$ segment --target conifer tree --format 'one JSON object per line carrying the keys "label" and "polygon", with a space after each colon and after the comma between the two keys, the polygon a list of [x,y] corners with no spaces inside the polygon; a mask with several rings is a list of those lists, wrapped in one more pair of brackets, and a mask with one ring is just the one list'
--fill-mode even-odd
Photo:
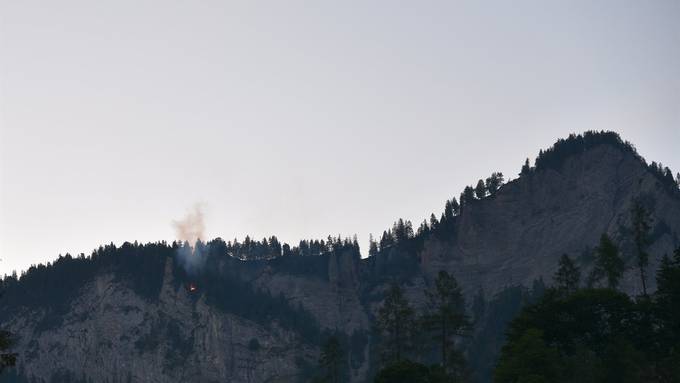
{"label": "conifer tree", "polygon": [[680,344],[680,246],[674,252],[673,258],[669,258],[666,254],[662,259],[660,267],[657,273],[657,291],[654,293],[657,304],[661,309],[657,311],[661,323],[665,325],[666,330],[662,337],[662,341],[672,346]]}
{"label": "conifer tree", "polygon": [[369,237],[369,256],[373,256],[377,254],[378,252],[378,247],[377,243],[374,238],[372,234],[370,234]]}
{"label": "conifer tree", "polygon": [[596,255],[595,266],[591,275],[591,281],[598,282],[604,278],[606,279],[607,287],[612,289],[616,289],[624,270],[624,261],[620,258],[618,247],[614,244],[606,233],[601,235],[600,241],[598,246],[596,249]]}
{"label": "conifer tree", "polygon": [[452,204],[450,200],[447,200],[445,206],[444,213],[444,217],[446,221],[452,220],[454,215],[453,205]]}
{"label": "conifer tree", "polygon": [[454,338],[465,334],[471,325],[465,313],[465,304],[461,290],[455,278],[442,269],[438,274],[433,287],[425,292],[427,300],[428,310],[423,319],[424,326],[426,331],[433,334],[433,339],[439,344],[442,368],[448,373],[453,372],[455,375],[454,362],[460,359],[453,348]]}
{"label": "conifer tree", "polygon": [[632,221],[637,263],[639,270],[643,291],[643,295],[647,297],[646,280],[646,268],[648,264],[649,255],[646,250],[646,249],[650,242],[649,233],[651,227],[650,223],[651,219],[649,212],[644,207],[638,199],[633,203],[632,212]]}
{"label": "conifer tree", "polygon": [[522,166],[521,170],[520,175],[525,175],[529,174],[531,169],[530,164],[529,158],[527,158],[524,165]]}
{"label": "conifer tree", "polygon": [[487,178],[485,182],[486,188],[488,191],[490,195],[494,195],[503,184],[504,182],[504,177],[502,173],[500,172],[494,172],[491,176]]}
{"label": "conifer tree", "polygon": [[418,237],[423,236],[428,234],[430,230],[427,220],[423,220],[419,226],[416,232],[416,236]]}
{"label": "conifer tree", "polygon": [[558,269],[554,276],[555,285],[558,290],[569,294],[574,292],[578,289],[580,278],[580,271],[579,269],[567,254],[563,254],[560,259]]}
{"label": "conifer tree", "polygon": [[430,217],[430,225],[429,225],[432,231],[436,231],[439,226],[439,223],[434,213],[432,213]]}
{"label": "conifer tree", "polygon": [[478,199],[483,199],[486,195],[486,187],[484,181],[480,179],[478,182],[476,187],[475,188],[475,194]]}
{"label": "conifer tree", "polygon": [[470,186],[466,186],[460,197],[461,211],[463,206],[465,206],[469,203],[475,199],[475,190],[474,188]]}
{"label": "conifer tree", "polygon": [[460,211],[460,206],[458,202],[454,196],[451,201],[451,205],[453,213],[453,215],[458,215]]}
{"label": "conifer tree", "polygon": [[394,244],[394,237],[392,233],[392,232],[391,228],[390,230],[384,231],[381,238],[380,243],[380,251],[382,251],[390,247]]}
{"label": "conifer tree", "polygon": [[377,327],[381,334],[383,339],[382,343],[385,359],[388,363],[402,360],[406,353],[411,347],[411,341],[415,328],[415,313],[409,303],[403,295],[401,288],[396,284],[392,284],[381,307],[379,308],[376,323]]}

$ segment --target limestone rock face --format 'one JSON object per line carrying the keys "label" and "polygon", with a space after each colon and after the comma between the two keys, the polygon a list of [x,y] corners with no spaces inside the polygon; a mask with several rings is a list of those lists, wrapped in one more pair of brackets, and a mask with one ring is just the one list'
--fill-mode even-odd
{"label": "limestone rock face", "polygon": [[632,294],[641,292],[641,282],[635,266],[633,246],[630,240],[631,210],[634,199],[641,199],[651,212],[653,242],[649,249],[651,254],[647,282],[651,289],[655,289],[654,272],[662,255],[671,253],[680,243],[680,201],[676,193],[669,193],[638,159],[612,146],[602,145],[577,156],[568,157],[560,171],[550,170],[535,173],[508,183],[496,195],[474,203],[463,210],[456,228],[456,243],[448,251],[434,250],[433,258],[438,261],[430,269],[446,268],[453,272],[462,284],[469,289],[480,287],[491,294],[507,286],[522,284],[530,286],[533,280],[541,278],[548,284],[557,266],[559,257],[565,253],[578,260],[587,269],[589,265],[580,255],[589,255],[597,244],[602,233],[606,233],[620,245],[627,269],[621,288]]}
{"label": "limestone rock face", "polygon": [[355,330],[368,328],[369,319],[362,307],[359,297],[360,282],[358,274],[359,263],[347,253],[329,255],[327,261],[328,279],[323,279],[272,272],[264,272],[254,279],[255,285],[273,294],[282,293],[291,304],[301,306],[313,314],[323,328],[334,329],[341,329],[350,334]]}
{"label": "limestone rock face", "polygon": [[[321,329],[369,337],[365,344],[357,342],[353,351],[362,357],[351,360],[351,382],[366,382],[372,362],[369,350],[371,322],[389,281],[398,279],[385,270],[405,259],[408,270],[399,270],[407,296],[415,306],[423,305],[423,290],[440,269],[451,272],[462,286],[468,301],[481,290],[489,297],[509,286],[529,286],[539,278],[549,285],[560,256],[565,253],[573,257],[586,273],[592,266],[591,254],[602,233],[608,233],[621,247],[627,268],[621,288],[634,295],[642,291],[630,240],[631,208],[634,199],[641,199],[650,210],[653,220],[647,283],[650,291],[655,289],[654,275],[661,257],[680,245],[680,192],[667,190],[639,159],[612,145],[600,145],[568,158],[558,170],[549,169],[532,172],[506,184],[493,196],[466,204],[447,239],[427,238],[417,250],[405,253],[392,249],[361,261],[348,252],[324,256],[321,271],[314,275],[290,272],[276,267],[274,262],[234,271],[257,290],[266,292],[310,313]],[[299,382],[303,367],[318,364],[319,345],[302,339],[295,331],[278,326],[275,318],[266,326],[214,307],[199,290],[193,293],[173,279],[172,258],[167,258],[159,298],[150,301],[139,296],[127,285],[110,273],[97,273],[79,292],[59,325],[45,329],[40,324],[48,309],[22,309],[0,320],[0,325],[16,335],[19,371],[28,378],[47,382],[56,376],[67,377],[66,381],[119,382]]]}
{"label": "limestone rock face", "polygon": [[300,344],[294,335],[278,329],[266,329],[255,323],[216,310],[207,305],[202,298],[194,299],[184,287],[175,288],[168,266],[159,302],[150,303],[140,298],[124,285],[117,283],[111,275],[98,275],[76,300],[72,302],[71,310],[64,318],[61,326],[43,331],[37,328],[42,312],[24,312],[3,325],[18,337],[19,366],[27,378],[46,382],[58,377],[74,380],[81,379],[96,382],[241,382],[294,381],[299,369],[294,358],[299,357],[308,359],[316,357],[315,350]]}

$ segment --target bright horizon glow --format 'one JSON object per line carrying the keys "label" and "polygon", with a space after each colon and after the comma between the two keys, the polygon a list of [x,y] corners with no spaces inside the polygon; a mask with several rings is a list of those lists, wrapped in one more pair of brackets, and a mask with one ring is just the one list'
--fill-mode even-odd
{"label": "bright horizon glow", "polygon": [[514,179],[524,161],[571,133],[593,130],[615,130],[647,159],[680,170],[680,3],[676,1],[621,1],[495,2],[493,7],[475,2],[432,2],[398,6],[391,2],[247,3],[156,1],[122,1],[106,4],[76,0],[57,3],[41,0],[0,2],[0,275],[54,260],[59,253],[86,254],[106,243],[173,241],[173,221],[182,218],[195,203],[203,203],[207,238],[276,237],[294,246],[302,239],[358,235],[365,257],[369,232],[377,236],[401,216],[417,225],[432,213],[441,214],[445,201],[496,170]]}

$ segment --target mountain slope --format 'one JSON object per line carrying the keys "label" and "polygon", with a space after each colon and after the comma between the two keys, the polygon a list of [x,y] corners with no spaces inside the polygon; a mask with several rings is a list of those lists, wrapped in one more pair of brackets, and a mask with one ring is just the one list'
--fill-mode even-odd
{"label": "mountain slope", "polygon": [[395,239],[385,240],[367,260],[359,257],[356,244],[329,239],[318,255],[288,255],[245,261],[233,257],[220,239],[210,242],[203,253],[193,255],[202,261],[199,268],[185,268],[182,256],[187,246],[158,244],[102,248],[89,259],[62,258],[53,265],[31,269],[20,281],[8,277],[2,282],[7,291],[0,312],[0,325],[17,335],[18,367],[15,380],[60,381],[156,381],[238,382],[307,381],[315,372],[320,341],[331,332],[339,334],[347,351],[351,381],[364,382],[378,365],[376,344],[371,336],[371,322],[389,282],[401,282],[412,304],[423,305],[423,291],[440,269],[453,273],[462,286],[476,324],[475,337],[463,344],[480,381],[486,380],[503,337],[504,325],[523,303],[540,293],[540,285],[549,284],[560,254],[568,253],[587,272],[592,266],[592,250],[602,233],[607,233],[620,245],[628,266],[621,289],[634,295],[641,291],[639,276],[634,264],[630,231],[632,202],[637,199],[649,210],[653,219],[647,285],[654,290],[654,274],[660,257],[680,245],[680,190],[657,166],[648,165],[613,133],[590,133],[561,141],[537,158],[536,167],[524,169],[521,176],[485,198],[466,201],[460,213],[413,235],[395,233]]}
{"label": "mountain slope", "polygon": [[[559,169],[547,169],[533,172],[507,184],[493,197],[475,202],[462,211],[456,230],[456,242],[445,257],[438,257],[432,268],[448,267],[468,287],[479,285],[489,292],[495,292],[507,285],[519,284],[530,285],[534,279],[542,278],[548,282],[556,267],[559,256],[566,253],[577,259],[594,247],[602,233],[608,233],[621,247],[628,266],[622,289],[631,293],[641,293],[641,283],[633,267],[633,255],[630,237],[632,203],[636,198],[641,200],[651,213],[653,225],[650,253],[656,255],[650,261],[649,270],[656,270],[660,256],[671,253],[680,241],[680,205],[676,191],[671,191],[638,159],[615,146],[605,144],[593,148],[584,153],[567,158]],[[590,265],[586,256],[581,262],[586,267]],[[653,272],[647,283],[654,284]]]}

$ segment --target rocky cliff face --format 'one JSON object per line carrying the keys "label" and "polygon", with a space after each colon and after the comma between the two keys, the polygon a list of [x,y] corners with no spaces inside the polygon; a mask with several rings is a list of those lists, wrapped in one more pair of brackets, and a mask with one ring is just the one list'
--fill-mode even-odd
{"label": "rocky cliff face", "polygon": [[[439,270],[451,271],[461,284],[469,301],[482,290],[487,298],[513,285],[529,286],[540,278],[548,285],[562,253],[570,254],[587,271],[592,265],[591,253],[602,233],[608,233],[621,247],[628,266],[622,288],[633,294],[641,292],[640,278],[634,263],[629,231],[631,224],[631,204],[636,197],[648,207],[653,218],[648,285],[654,290],[654,272],[662,255],[669,253],[680,244],[680,193],[665,187],[640,159],[614,145],[600,145],[566,159],[560,167],[534,171],[504,185],[495,195],[466,204],[446,238],[428,237],[419,247],[409,250],[387,249],[364,261],[344,252],[321,256],[321,273],[291,272],[274,261],[262,262],[255,267],[231,263],[229,267],[254,290],[261,291],[311,315],[319,330],[346,333],[350,350],[350,377],[353,382],[366,381],[374,364],[370,335],[371,321],[388,281],[403,281],[409,299],[417,306],[423,303],[423,290]],[[74,296],[57,326],[43,327],[42,318],[50,313],[51,307],[16,308],[0,317],[2,327],[17,335],[18,375],[38,381],[149,382],[283,382],[306,381],[318,359],[319,343],[301,336],[294,325],[282,326],[275,317],[265,323],[216,307],[206,291],[189,292],[173,272],[173,257],[165,259],[160,293],[152,299],[144,298],[109,271],[95,272]]]}
{"label": "rocky cliff face", "polygon": [[267,328],[251,321],[218,311],[206,304],[204,297],[194,295],[182,287],[176,288],[169,263],[166,268],[163,285],[158,301],[151,304],[140,297],[124,284],[118,283],[111,274],[98,275],[84,288],[59,326],[44,330],[38,327],[44,310],[22,312],[3,325],[13,333],[19,335],[16,349],[20,356],[19,366],[24,376],[32,380],[43,381],[142,382],[252,382],[295,381],[300,367],[295,358],[312,359],[316,358],[316,350],[301,343],[294,334],[273,326]]}
{"label": "rocky cliff face", "polygon": [[456,226],[455,244],[447,247],[434,243],[423,251],[424,269],[431,273],[439,269],[446,269],[453,273],[467,289],[481,288],[492,294],[507,286],[519,284],[530,286],[532,281],[541,278],[548,283],[556,269],[559,257],[565,253],[578,260],[586,269],[590,266],[587,259],[602,233],[607,233],[620,245],[627,267],[622,288],[633,294],[641,292],[641,281],[634,267],[634,255],[630,238],[632,203],[637,198],[642,200],[651,213],[653,242],[649,249],[651,254],[647,284],[654,290],[654,272],[662,255],[671,253],[680,243],[680,200],[676,193],[669,192],[646,166],[636,158],[611,145],[601,145],[579,155],[567,158],[560,171],[550,169],[533,173],[506,184],[496,195],[473,203],[463,211]]}

